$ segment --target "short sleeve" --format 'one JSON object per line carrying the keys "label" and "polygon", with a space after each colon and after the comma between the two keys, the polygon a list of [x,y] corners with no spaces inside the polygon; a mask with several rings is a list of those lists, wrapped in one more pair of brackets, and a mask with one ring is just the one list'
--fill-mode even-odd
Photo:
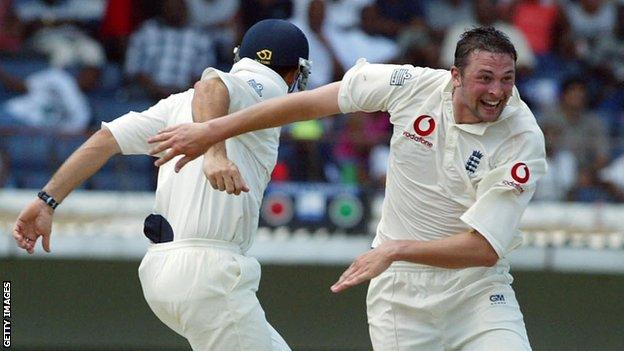
{"label": "short sleeve", "polygon": [[522,243],[519,227],[521,217],[535,191],[537,181],[546,171],[544,140],[543,136],[539,130],[525,132],[511,138],[502,146],[494,157],[494,166],[477,185],[477,201],[461,216],[461,220],[485,237],[500,257],[504,256]]}
{"label": "short sleeve", "polygon": [[417,80],[422,68],[405,65],[404,66],[383,64],[370,64],[361,58],[345,75],[341,83],[338,100],[340,110],[344,113],[348,113],[358,111],[370,112],[381,111],[392,111],[400,101],[401,97],[409,94],[409,90],[406,85],[411,81]]}
{"label": "short sleeve", "polygon": [[230,104],[228,112],[229,114],[249,106],[251,104],[263,101],[263,99],[252,89],[248,83],[230,73],[224,72],[211,67],[204,69],[200,80],[208,80],[218,78],[225,84],[229,94]]}
{"label": "short sleeve", "polygon": [[142,62],[145,62],[146,48],[146,44],[149,31],[149,21],[137,31],[131,35],[126,53],[124,66],[125,74],[131,76],[144,71],[146,67],[142,67]]}
{"label": "short sleeve", "polygon": [[227,88],[230,100],[230,105],[228,113],[234,112],[232,108],[234,106],[238,106],[239,102],[238,100],[239,94],[235,93],[238,91],[240,92],[240,87],[231,75],[231,74],[209,67],[204,70],[201,77],[201,80],[220,79]]}
{"label": "short sleeve", "polygon": [[168,118],[170,118],[172,113],[170,106],[173,102],[173,95],[166,99],[160,100],[157,104],[142,112],[130,112],[110,122],[103,122],[101,127],[105,127],[110,130],[120,147],[123,154],[149,154],[151,145],[147,143],[147,139],[152,136],[156,135],[158,131],[166,127]]}

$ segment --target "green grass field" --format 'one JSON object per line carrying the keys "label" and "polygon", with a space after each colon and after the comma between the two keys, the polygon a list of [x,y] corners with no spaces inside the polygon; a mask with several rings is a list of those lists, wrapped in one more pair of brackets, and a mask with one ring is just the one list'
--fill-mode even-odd
{"label": "green grass field", "polygon": [[[116,350],[190,350],[183,339],[169,330],[154,317],[143,299],[137,276],[138,261],[110,261],[5,259],[0,261],[0,278],[12,281],[12,349],[21,351],[36,350]],[[624,351],[624,298],[624,275],[594,275],[539,272],[513,272],[515,279],[514,286],[523,310],[534,351]],[[307,266],[265,265],[259,296],[269,319],[296,351],[370,350],[365,315],[365,301],[366,287],[362,286],[338,295],[330,293],[329,287],[341,272],[343,267],[333,266]]]}

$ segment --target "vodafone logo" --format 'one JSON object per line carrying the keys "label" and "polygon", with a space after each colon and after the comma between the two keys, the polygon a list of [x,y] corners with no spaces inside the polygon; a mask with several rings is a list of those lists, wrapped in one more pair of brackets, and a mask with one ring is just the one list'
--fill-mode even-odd
{"label": "vodafone logo", "polygon": [[413,126],[416,133],[420,136],[428,136],[434,131],[435,127],[435,120],[431,116],[425,115],[421,115],[414,121]]}
{"label": "vodafone logo", "polygon": [[525,183],[529,180],[530,176],[530,172],[528,167],[525,163],[519,162],[514,165],[511,170],[511,175],[514,180],[521,184]]}

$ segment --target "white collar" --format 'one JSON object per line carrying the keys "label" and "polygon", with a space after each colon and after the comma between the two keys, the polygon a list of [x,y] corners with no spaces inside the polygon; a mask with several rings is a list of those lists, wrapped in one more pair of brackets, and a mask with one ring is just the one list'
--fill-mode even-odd
{"label": "white collar", "polygon": [[288,91],[288,86],[282,77],[274,71],[268,67],[253,60],[248,58],[243,58],[233,65],[230,71],[231,75],[242,71],[246,71],[256,73],[266,77],[272,80],[285,95]]}

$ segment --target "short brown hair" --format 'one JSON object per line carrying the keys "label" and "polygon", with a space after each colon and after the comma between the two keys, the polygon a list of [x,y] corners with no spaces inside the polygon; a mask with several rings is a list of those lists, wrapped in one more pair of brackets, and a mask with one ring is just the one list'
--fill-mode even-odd
{"label": "short brown hair", "polygon": [[471,53],[475,51],[485,51],[495,53],[510,54],[516,63],[517,57],[517,53],[514,46],[511,42],[506,34],[490,26],[486,27],[477,27],[467,31],[462,34],[456,46],[454,58],[454,65],[462,72],[467,65],[468,58]]}

